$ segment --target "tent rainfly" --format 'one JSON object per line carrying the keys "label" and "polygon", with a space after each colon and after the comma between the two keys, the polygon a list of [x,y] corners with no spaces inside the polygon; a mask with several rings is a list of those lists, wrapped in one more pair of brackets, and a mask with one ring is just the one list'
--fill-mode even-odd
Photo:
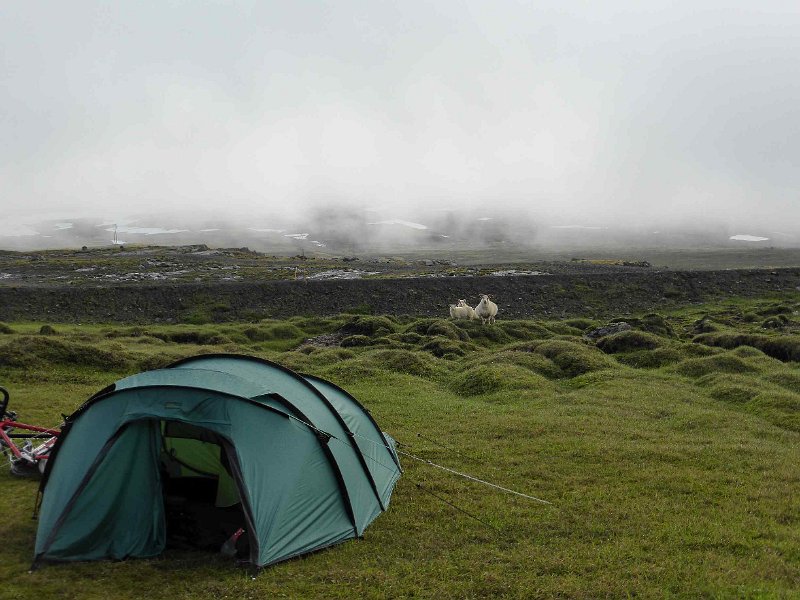
{"label": "tent rainfly", "polygon": [[231,547],[258,568],[362,536],[365,529],[387,506],[401,471],[394,441],[381,431],[366,409],[347,392],[324,380],[295,373],[276,364],[253,357],[223,354],[192,357],[162,369],[137,374],[119,381],[94,395],[67,419],[44,474],[33,567],[45,562],[158,556],[167,546],[215,548]]}

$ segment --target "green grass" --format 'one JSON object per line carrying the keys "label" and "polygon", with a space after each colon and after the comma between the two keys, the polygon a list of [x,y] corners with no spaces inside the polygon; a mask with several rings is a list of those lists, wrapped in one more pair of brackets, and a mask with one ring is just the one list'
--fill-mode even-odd
{"label": "green grass", "polygon": [[[246,323],[129,327],[117,325],[56,325],[54,335],[40,335],[43,323],[7,323],[0,340],[0,384],[12,390],[12,408],[27,420],[51,426],[99,389],[126,375],[202,352],[237,352],[258,355],[343,385],[368,407],[380,425],[404,444],[403,451],[553,502],[545,506],[461,479],[407,457],[389,510],[371,525],[364,538],[264,570],[256,580],[215,555],[170,551],[158,559],[48,566],[29,574],[36,524],[30,517],[38,484],[0,472],[4,515],[0,522],[0,598],[344,598],[731,597],[792,597],[798,594],[800,555],[800,365],[789,350],[800,338],[792,324],[798,295],[695,306],[660,315],[619,315],[635,329],[594,343],[582,337],[582,331],[602,323],[587,321],[501,321],[493,328],[447,320],[348,315],[331,318],[307,317]],[[305,340],[335,332],[363,343],[321,348]],[[785,314],[788,324],[778,330],[761,327],[765,315]],[[428,494],[439,494],[494,527],[490,529]]]}

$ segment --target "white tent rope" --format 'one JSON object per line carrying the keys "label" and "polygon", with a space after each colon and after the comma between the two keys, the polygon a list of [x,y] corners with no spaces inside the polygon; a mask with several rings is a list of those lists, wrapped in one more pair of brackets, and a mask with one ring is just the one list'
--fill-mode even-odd
{"label": "white tent rope", "polygon": [[543,504],[552,505],[551,502],[504,487],[455,470],[435,463],[431,461],[397,449],[398,453],[418,461],[453,474],[481,484],[489,486],[503,491],[512,494],[526,498]]}
{"label": "white tent rope", "polygon": [[[404,451],[395,448],[394,451],[401,455],[406,456],[412,459],[467,479],[499,490],[544,504],[552,506],[551,502],[520,492],[483,480],[471,475],[446,467]],[[357,434],[351,431],[353,436],[385,448],[392,452],[392,449],[387,445]],[[295,417],[292,417],[309,427],[335,440],[345,443],[334,436],[315,427]],[[390,468],[371,457],[359,451],[362,455],[373,460],[385,468]]]}

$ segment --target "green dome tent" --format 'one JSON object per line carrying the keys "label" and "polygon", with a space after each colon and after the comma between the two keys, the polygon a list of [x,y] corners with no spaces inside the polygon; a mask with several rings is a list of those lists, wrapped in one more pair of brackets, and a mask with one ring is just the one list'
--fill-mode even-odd
{"label": "green dome tent", "polygon": [[156,556],[170,543],[188,543],[216,549],[239,528],[244,529],[251,565],[261,567],[363,535],[365,528],[386,508],[401,471],[393,440],[382,432],[364,407],[343,390],[321,379],[300,375],[271,362],[240,355],[204,355],[180,361],[164,369],[140,373],[121,380],[92,397],[68,418],[53,452],[41,484],[42,497],[36,541],[34,567],[42,562]]}

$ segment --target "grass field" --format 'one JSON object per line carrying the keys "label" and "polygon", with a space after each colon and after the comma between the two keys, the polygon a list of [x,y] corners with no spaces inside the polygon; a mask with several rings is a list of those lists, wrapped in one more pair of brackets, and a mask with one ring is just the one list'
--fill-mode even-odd
{"label": "grass field", "polygon": [[[389,510],[369,527],[364,538],[265,569],[255,581],[229,561],[210,554],[170,551],[158,559],[48,566],[29,574],[36,524],[31,518],[38,483],[1,472],[3,517],[0,521],[0,598],[297,598],[397,598],[798,597],[800,590],[800,324],[796,323],[800,294],[692,307],[672,313],[626,316],[633,329],[590,342],[582,333],[605,323],[579,319],[556,321],[499,321],[494,327],[436,319],[351,315],[212,325],[159,326],[0,324],[0,384],[12,391],[12,408],[26,421],[52,426],[97,390],[128,374],[164,365],[178,358],[205,352],[236,352],[260,356],[340,384],[366,405],[384,429],[403,443],[403,451],[549,501],[543,505],[447,474],[408,457]],[[305,339],[336,332],[341,345],[326,347],[303,343]],[[447,499],[485,524],[452,508],[431,494]]]}

